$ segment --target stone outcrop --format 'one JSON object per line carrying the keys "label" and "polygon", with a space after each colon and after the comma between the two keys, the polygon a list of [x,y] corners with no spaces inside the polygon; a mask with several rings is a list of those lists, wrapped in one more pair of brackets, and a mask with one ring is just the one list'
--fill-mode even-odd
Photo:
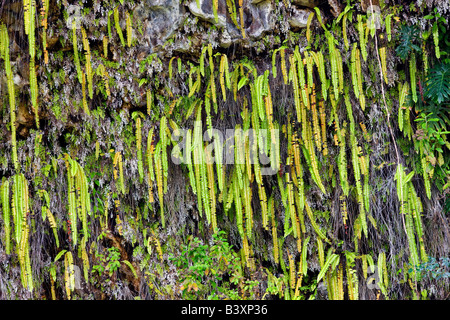
{"label": "stone outcrop", "polygon": [[149,47],[153,48],[164,44],[167,39],[173,36],[183,21],[183,8],[178,0],[148,0],[143,2],[133,9],[133,16],[141,21],[144,28],[144,37]]}
{"label": "stone outcrop", "polygon": [[304,28],[307,26],[307,22],[308,18],[312,13],[313,12],[308,9],[300,9],[293,7],[291,16],[288,21],[289,21],[290,26],[293,28]]}
{"label": "stone outcrop", "polygon": [[[274,28],[275,22],[275,18],[273,15],[273,9],[271,1],[263,0],[252,1],[244,2],[243,14],[244,18],[244,30],[246,36],[253,40],[261,37],[266,32]],[[218,0],[217,20],[215,17],[211,1],[205,0],[199,0],[200,7],[197,5],[197,1],[194,0],[189,3],[188,7],[192,14],[193,14],[201,19],[209,22],[220,28],[224,29],[225,37],[230,37],[231,41],[235,41],[242,38],[242,30],[236,24],[231,17],[225,0]],[[238,7],[236,9],[236,22],[240,23]],[[229,40],[225,41],[225,46],[229,45]]]}

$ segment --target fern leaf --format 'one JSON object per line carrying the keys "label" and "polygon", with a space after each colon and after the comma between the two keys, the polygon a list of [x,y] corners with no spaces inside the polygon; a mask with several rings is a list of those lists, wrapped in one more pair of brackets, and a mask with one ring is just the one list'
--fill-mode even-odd
{"label": "fern leaf", "polygon": [[118,7],[115,7],[113,11],[114,15],[114,19],[116,31],[120,39],[122,46],[125,47],[126,45],[125,40],[123,35],[122,30],[120,26],[119,15]]}
{"label": "fern leaf", "polygon": [[122,260],[122,264],[123,263],[129,267],[129,268],[132,272],[136,280],[137,278],[138,280],[138,277],[135,269],[131,263],[127,260]]}
{"label": "fern leaf", "polygon": [[328,256],[327,259],[324,264],[319,273],[317,278],[317,282],[319,282],[325,275],[328,270],[334,265],[339,262],[339,255],[335,254],[332,254]]}
{"label": "fern leaf", "polygon": [[10,236],[11,232],[10,217],[10,213],[9,192],[10,188],[9,187],[9,181],[4,176],[2,179],[2,183],[0,189],[0,198],[2,206],[3,218],[5,233],[5,250],[7,255],[9,255],[11,251],[11,245]]}
{"label": "fern leaf", "polygon": [[416,103],[418,98],[417,99],[416,84],[416,58],[414,53],[411,54],[411,58],[409,61],[410,80],[411,84],[411,88],[412,98],[415,103]]}

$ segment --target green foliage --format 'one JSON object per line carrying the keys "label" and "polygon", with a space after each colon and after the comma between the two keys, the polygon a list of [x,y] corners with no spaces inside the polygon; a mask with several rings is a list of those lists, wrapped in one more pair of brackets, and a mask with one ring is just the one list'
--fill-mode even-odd
{"label": "green foliage", "polygon": [[398,39],[399,43],[395,50],[397,55],[403,60],[407,59],[410,54],[415,51],[420,51],[420,48],[417,43],[419,38],[420,34],[418,27],[413,25],[411,26],[403,25],[399,31]]}
{"label": "green foliage", "polygon": [[422,263],[407,270],[410,272],[415,271],[417,275],[419,281],[421,281],[429,279],[433,279],[438,280],[443,279],[450,278],[450,257],[441,257],[437,259],[433,257],[429,257],[427,262]]}
{"label": "green foliage", "polygon": [[113,247],[106,249],[108,250],[108,254],[106,258],[107,264],[105,271],[106,270],[108,270],[110,275],[112,275],[115,271],[119,269],[121,265],[119,259],[120,261],[120,253],[118,249],[114,247]]}
{"label": "green foliage", "polygon": [[[213,241],[211,245],[203,244],[201,240],[196,237],[191,239],[188,244],[181,248],[181,254],[177,255],[170,254],[169,260],[173,261],[178,270],[181,284],[180,288],[184,299],[221,299],[226,298],[231,299],[235,299],[239,298],[239,287],[244,292],[252,293],[252,288],[257,284],[253,281],[243,281],[244,279],[240,259],[226,239],[224,231],[220,231],[213,235]],[[224,280],[229,277],[229,281]]]}
{"label": "green foliage", "polygon": [[[446,102],[450,102],[450,63],[437,63],[433,68],[429,70],[429,76],[426,87],[425,92],[425,97],[429,99],[436,104],[440,104]],[[448,106],[447,105],[447,109],[450,110]]]}

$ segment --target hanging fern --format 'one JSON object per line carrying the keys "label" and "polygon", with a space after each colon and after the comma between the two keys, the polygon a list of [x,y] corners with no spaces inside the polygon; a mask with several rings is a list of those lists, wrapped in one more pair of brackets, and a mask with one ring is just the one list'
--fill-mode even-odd
{"label": "hanging fern", "polygon": [[[88,90],[90,99],[93,99],[93,73],[91,63],[91,58],[89,42],[85,29],[81,27],[83,46],[85,51],[86,69],[86,73],[88,85]],[[89,112],[87,112],[88,114],[89,116]]]}
{"label": "hanging fern", "polygon": [[382,68],[383,77],[386,84],[388,84],[387,71],[386,54],[386,47],[381,47],[379,50],[379,52]]}
{"label": "hanging fern", "polygon": [[385,19],[385,24],[387,36],[388,41],[390,42],[391,40],[391,21],[393,14],[388,14]]}
{"label": "hanging fern", "polygon": [[9,47],[9,37],[7,29],[5,25],[1,23],[0,28],[0,34],[1,44],[0,51],[1,55],[4,60],[5,72],[6,74],[8,91],[10,111],[10,119],[11,137],[12,153],[11,157],[14,165],[14,170],[18,172],[19,166],[18,157],[17,153],[16,132],[16,111],[15,92],[15,88],[11,66],[10,62]]}
{"label": "hanging fern", "polygon": [[10,217],[11,209],[10,211],[9,192],[10,188],[9,187],[9,181],[4,176],[2,179],[2,183],[0,189],[0,199],[2,206],[3,218],[5,234],[5,251],[8,256],[11,252],[11,239],[10,241],[11,233]]}
{"label": "hanging fern", "polygon": [[[122,46],[125,47],[126,45],[126,43],[123,35],[122,30],[120,26],[119,13],[118,7],[115,7],[113,11],[116,31],[120,39]],[[111,35],[110,36],[111,38]]]}
{"label": "hanging fern", "polygon": [[132,23],[131,16],[128,11],[127,13],[126,11],[126,26],[127,42],[127,46],[130,47],[131,47],[132,43]]}
{"label": "hanging fern", "polygon": [[73,260],[73,256],[71,252],[69,251],[68,250],[64,256],[64,261],[65,273],[64,271],[65,287],[68,301],[69,300],[71,300],[71,294],[75,289],[75,274]]}
{"label": "hanging fern", "polygon": [[311,46],[311,24],[315,14],[314,12],[311,12],[308,17],[306,27],[306,36],[308,43],[309,46]]}
{"label": "hanging fern", "polygon": [[77,72],[77,76],[80,84],[82,83],[82,74],[80,61],[78,53],[78,47],[76,31],[76,23],[74,19],[72,22],[72,40],[74,55],[74,60]]}
{"label": "hanging fern", "polygon": [[411,87],[412,98],[414,102],[417,102],[416,82],[416,58],[414,53],[412,53],[409,62],[410,79]]}
{"label": "hanging fern", "polygon": [[368,53],[367,52],[367,43],[365,40],[365,35],[364,31],[363,20],[362,22],[363,16],[359,14],[357,16],[357,23],[358,21],[357,28],[359,37],[359,41],[361,53],[362,56],[364,61],[366,61]]}

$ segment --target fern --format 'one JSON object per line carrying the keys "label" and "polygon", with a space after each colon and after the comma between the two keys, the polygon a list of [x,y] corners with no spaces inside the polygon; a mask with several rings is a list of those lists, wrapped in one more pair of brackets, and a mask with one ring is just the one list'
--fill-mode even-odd
{"label": "fern", "polygon": [[314,134],[314,138],[316,145],[317,149],[321,150],[322,148],[322,140],[319,122],[319,119],[317,110],[315,97],[315,93],[311,87],[312,92],[311,93],[311,109],[313,130]]}
{"label": "fern", "polygon": [[342,24],[342,32],[344,43],[345,49],[348,51],[350,47],[347,35],[347,23],[348,15],[346,14],[343,15]]}
{"label": "fern", "polygon": [[[86,66],[86,73],[88,84],[88,90],[90,99],[94,98],[93,97],[93,74],[91,64],[91,59],[89,42],[87,38],[87,35],[85,30],[82,26],[81,29],[83,41],[83,44],[85,52]],[[89,111],[88,114],[89,116]]]}
{"label": "fern", "polygon": [[417,102],[416,81],[416,73],[415,75],[416,69],[416,58],[414,53],[412,53],[409,62],[410,79],[411,87],[412,98],[414,102]]}
{"label": "fern", "polygon": [[237,20],[237,14],[236,10],[235,1],[230,0],[226,0],[226,3],[228,10],[230,16],[232,21],[234,24],[238,29],[240,28],[239,24]]}
{"label": "fern", "polygon": [[300,230],[298,229],[296,212],[295,211],[295,206],[293,190],[293,184],[290,180],[290,176],[289,173],[286,173],[286,187],[288,207],[288,211],[290,215],[292,226],[294,237],[294,238],[298,238],[300,235]]}
{"label": "fern", "polygon": [[308,51],[304,51],[305,61],[306,61],[307,75],[307,85],[310,91],[313,86],[314,86],[313,73],[313,68],[314,60],[312,56],[310,55]]}
{"label": "fern", "polygon": [[197,198],[197,202],[198,210],[201,217],[202,213],[202,207],[203,209],[202,201],[201,178],[201,174],[200,167],[203,163],[202,158],[203,160],[202,149],[203,151],[202,134],[201,109],[202,108],[197,108],[197,114],[193,134],[193,142],[194,146],[192,147],[194,166],[195,178],[195,182]]}
{"label": "fern", "polygon": [[45,64],[48,64],[48,55],[46,41],[46,33],[48,26],[48,20],[49,0],[42,0],[42,6],[40,11],[41,21],[41,25],[44,29],[43,35],[43,42],[44,56]]}
{"label": "fern", "polygon": [[387,71],[386,54],[386,47],[381,47],[379,50],[379,52],[382,68],[383,77],[386,84],[388,84]]}
{"label": "fern", "polygon": [[120,39],[122,46],[125,47],[126,45],[125,40],[123,35],[122,30],[120,26],[119,13],[118,7],[115,7],[113,11],[116,31]]}
{"label": "fern", "polygon": [[322,53],[319,51],[317,54],[317,60],[316,64],[318,67],[319,71],[319,75],[321,82],[322,93],[322,97],[326,102],[327,98],[327,92],[328,88],[326,76],[325,69],[324,61]]}
{"label": "fern", "polygon": [[354,43],[352,48],[351,57],[351,62],[350,66],[352,82],[353,86],[353,91],[356,97],[359,97],[359,88],[357,70],[357,66],[356,68],[357,63],[358,63],[356,59],[357,57],[357,52],[358,48],[356,43]]}
{"label": "fern", "polygon": [[337,160],[339,174],[340,182],[344,195],[348,197],[349,191],[349,186],[347,176],[347,158],[346,147],[345,134],[345,130],[341,130],[339,126],[339,120],[336,113],[336,109],[333,107],[333,114],[335,121],[336,130],[336,134],[338,139],[340,148],[339,151],[338,162]]}
{"label": "fern", "polygon": [[108,36],[103,36],[102,40],[103,48],[103,56],[106,60],[108,57],[108,43],[109,39]]}
{"label": "fern", "polygon": [[279,262],[279,255],[278,242],[277,229],[275,216],[274,205],[274,201],[273,196],[271,196],[268,201],[268,215],[271,221],[272,231],[272,236],[273,254],[274,260],[277,265]]}
{"label": "fern", "polygon": [[291,67],[290,72],[290,77],[292,80],[292,84],[294,92],[294,103],[296,111],[297,118],[297,122],[300,123],[302,118],[301,115],[301,105],[300,98],[299,85],[298,80],[297,73],[294,66],[294,59],[292,55],[290,58],[290,63]]}
{"label": "fern", "polygon": [[173,73],[173,66],[172,64],[173,60],[177,57],[173,57],[169,60],[168,71],[169,75],[169,79],[172,79]]}
{"label": "fern", "polygon": [[301,272],[305,277],[307,274],[307,268],[308,270],[307,261],[307,256],[308,250],[307,250],[310,239],[309,235],[304,241],[302,246],[301,255]]}
{"label": "fern", "polygon": [[233,179],[232,188],[233,186],[233,196],[235,205],[236,215],[236,220],[237,228],[241,237],[244,238],[243,219],[242,206],[240,189],[239,188],[239,184],[237,180],[236,174],[236,170]]}
{"label": "fern", "polygon": [[328,255],[327,259],[324,264],[319,273],[317,277],[317,282],[319,282],[325,275],[329,269],[333,270],[337,265],[339,262],[339,255],[337,254],[330,254],[332,255]]}
{"label": "fern", "polygon": [[385,23],[386,30],[387,36],[387,38],[390,43],[391,39],[391,19],[393,15],[394,14],[389,14],[386,16]]}
{"label": "fern", "polygon": [[[138,114],[135,118],[136,124],[136,140],[137,152],[138,166],[139,180],[141,184],[143,182],[144,174],[143,170],[142,149],[142,134],[141,123],[141,119]],[[143,116],[142,112],[141,115]]]}
{"label": "fern", "polygon": [[239,9],[240,27],[243,39],[247,38],[246,37],[244,21],[244,13],[243,0],[239,0]]}
{"label": "fern", "polygon": [[10,215],[9,190],[10,190],[9,185],[9,181],[4,176],[2,179],[2,183],[0,189],[0,199],[2,206],[3,218],[5,234],[5,251],[8,256],[11,252],[11,242],[10,238],[11,234]]}
{"label": "fern", "polygon": [[423,209],[421,201],[417,194],[411,181],[409,181],[409,199],[410,205],[415,227],[418,240],[419,241],[420,255],[423,262],[426,262],[428,259],[425,249],[423,238],[424,235],[423,230],[421,218],[421,214],[423,213]]}
{"label": "fern", "polygon": [[138,277],[135,269],[131,263],[127,260],[122,260],[122,264],[123,263],[129,267],[129,268],[132,272],[136,280],[137,278],[138,280]]}
{"label": "fern", "polygon": [[10,111],[10,122],[11,134],[12,156],[11,156],[14,166],[14,170],[18,171],[19,167],[17,151],[16,134],[16,113],[15,92],[15,88],[11,66],[10,62],[9,49],[9,37],[7,29],[5,25],[1,23],[0,28],[0,32],[1,46],[0,51],[4,61],[5,70],[7,81]]}
{"label": "fern", "polygon": [[298,50],[298,46],[296,46],[294,53],[294,55],[296,59],[297,64],[298,76],[299,85],[301,89],[301,94],[303,101],[304,105],[308,107],[309,109],[308,93],[306,87],[306,82],[304,68],[303,60]]}
{"label": "fern", "polygon": [[59,240],[57,230],[57,226],[56,221],[51,211],[47,208],[46,209],[46,215],[48,218],[51,229],[52,228],[56,244],[59,249]]}
{"label": "fern", "polygon": [[21,279],[23,287],[28,289],[31,293],[33,289],[33,283],[31,265],[30,261],[29,246],[29,227],[28,223],[24,220],[22,229],[21,240],[18,246],[18,254],[21,272]]}
{"label": "fern", "polygon": [[288,80],[287,71],[285,55],[285,47],[281,47],[280,49],[280,53],[281,67],[283,78],[284,84],[287,84]]}
{"label": "fern", "polygon": [[438,25],[439,24],[435,23],[432,28],[433,41],[435,48],[435,54],[437,59],[440,59],[440,55],[439,40],[439,30]]}
{"label": "fern", "polygon": [[75,274],[74,270],[73,257],[71,252],[69,251],[68,250],[64,256],[65,273],[64,271],[65,287],[68,300],[71,300],[71,293],[74,291],[75,287]]}
{"label": "fern", "polygon": [[127,11],[126,13],[126,26],[127,42],[127,46],[130,47],[131,47],[132,43],[132,23],[130,14]]}
{"label": "fern", "polygon": [[157,145],[155,151],[154,158],[155,172],[159,202],[160,209],[161,223],[162,227],[165,228],[164,202],[164,191],[163,174],[163,170],[161,156],[161,151],[162,147],[161,146],[162,142],[160,141]]}
{"label": "fern", "polygon": [[327,36],[329,53],[329,58],[331,66],[331,80],[333,87],[336,100],[339,94],[339,85],[338,64],[338,60],[336,52],[336,49],[334,45],[334,39],[333,35],[329,32],[326,33]]}
{"label": "fern", "polygon": [[69,229],[71,232],[72,237],[71,240],[74,246],[76,245],[77,241],[77,223],[76,198],[74,181],[74,177],[76,173],[77,167],[73,162],[70,156],[66,155],[66,166],[67,170],[68,190],[69,193],[68,198],[68,203],[69,209],[68,207],[69,221]]}
{"label": "fern", "polygon": [[228,60],[226,55],[222,53],[220,64],[220,82],[222,91],[222,95],[225,102],[226,100],[226,88],[230,89],[231,87],[231,82],[229,72]]}
{"label": "fern", "polygon": [[416,51],[420,51],[420,47],[415,43],[418,41],[420,33],[418,27],[414,26],[410,26],[404,25],[399,31],[399,44],[396,48],[396,54],[404,61],[412,52]]}
{"label": "fern", "polygon": [[89,115],[89,111],[87,103],[86,92],[86,77],[84,72],[82,70],[82,80],[81,85],[82,83],[82,103],[84,112]]}
{"label": "fern", "polygon": [[74,60],[77,72],[77,76],[80,84],[82,83],[82,74],[80,62],[78,52],[78,46],[76,32],[76,24],[74,20],[72,22],[72,39],[74,54]]}
{"label": "fern", "polygon": [[219,1],[217,0],[212,0],[213,8],[213,12],[214,18],[216,23],[218,23],[218,11]]}
{"label": "fern", "polygon": [[311,24],[315,14],[314,12],[311,12],[308,17],[307,21],[306,30],[306,35],[307,41],[309,46],[311,46]]}
{"label": "fern", "polygon": [[365,40],[364,28],[362,19],[363,17],[362,15],[358,14],[357,17],[357,22],[358,22],[357,26],[359,38],[359,42],[362,56],[364,61],[368,60],[367,59],[367,44]]}
{"label": "fern", "polygon": [[85,281],[88,282],[89,280],[89,269],[90,271],[89,258],[86,249],[86,242],[87,240],[84,236],[81,242],[81,256],[83,264],[83,270]]}
{"label": "fern", "polygon": [[318,237],[327,242],[329,242],[329,241],[326,236],[322,231],[315,221],[313,213],[307,201],[305,201],[305,207],[308,217],[310,220],[312,226],[316,233]]}

